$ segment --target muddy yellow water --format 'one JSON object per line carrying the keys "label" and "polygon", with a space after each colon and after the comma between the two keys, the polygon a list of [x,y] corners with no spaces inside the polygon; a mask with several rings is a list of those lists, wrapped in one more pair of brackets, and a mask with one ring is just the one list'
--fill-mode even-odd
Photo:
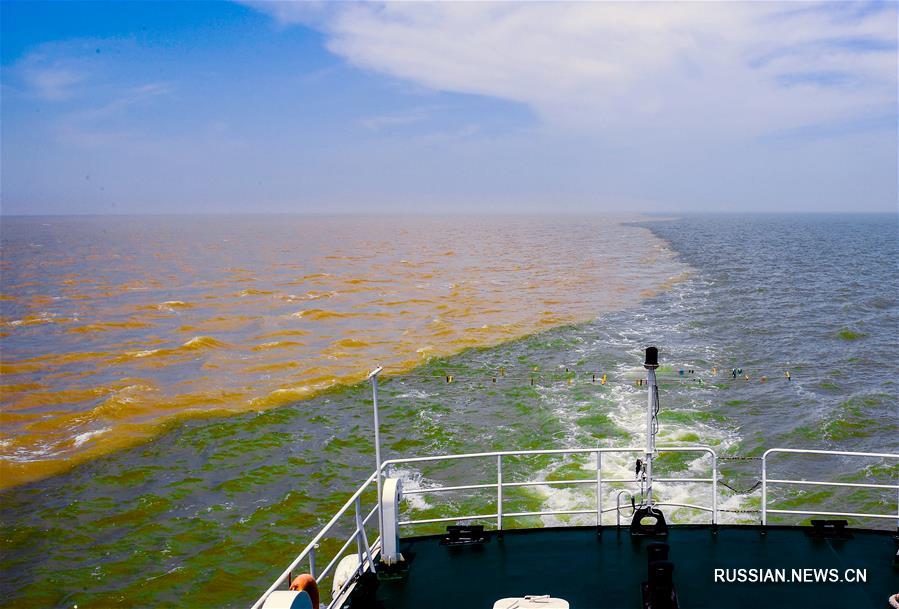
{"label": "muddy yellow water", "polygon": [[335,385],[356,383],[378,364],[391,373],[409,370],[432,357],[498,343],[558,325],[591,319],[602,312],[628,306],[678,280],[670,251],[646,229],[625,224],[625,220],[578,217],[247,217],[12,218],[3,220],[0,426],[0,489],[51,475],[82,461],[148,438],[177,419],[272,408],[313,395]]}

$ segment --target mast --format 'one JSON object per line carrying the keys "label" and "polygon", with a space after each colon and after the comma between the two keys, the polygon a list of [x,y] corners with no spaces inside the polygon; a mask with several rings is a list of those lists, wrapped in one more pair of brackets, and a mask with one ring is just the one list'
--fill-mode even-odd
{"label": "mast", "polygon": [[655,370],[659,367],[658,358],[658,348],[648,346],[645,350],[645,358],[644,367],[647,371],[648,395],[646,417],[646,442],[644,458],[644,471],[646,479],[646,496],[644,500],[645,505],[651,508],[653,504],[652,485],[653,480],[652,471],[652,462],[655,451],[655,438],[657,431],[657,417],[659,409],[658,389]]}

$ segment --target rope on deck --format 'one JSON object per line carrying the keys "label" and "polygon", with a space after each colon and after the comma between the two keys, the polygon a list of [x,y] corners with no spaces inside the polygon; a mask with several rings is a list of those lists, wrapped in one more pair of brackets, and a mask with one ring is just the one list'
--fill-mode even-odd
{"label": "rope on deck", "polygon": [[718,484],[723,486],[736,494],[741,495],[745,495],[750,494],[762,485],[761,480],[756,481],[752,486],[746,489],[737,489],[731,486],[722,480],[718,479]]}

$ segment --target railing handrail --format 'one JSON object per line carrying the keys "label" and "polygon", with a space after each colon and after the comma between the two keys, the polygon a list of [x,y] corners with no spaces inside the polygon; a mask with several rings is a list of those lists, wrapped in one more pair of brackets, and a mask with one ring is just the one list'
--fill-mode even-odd
{"label": "railing handrail", "polygon": [[[306,558],[310,560],[310,569],[314,571],[314,559],[316,546],[334,527],[378,477],[396,465],[480,458],[497,458],[497,481],[492,483],[411,489],[406,494],[418,494],[496,488],[498,501],[496,513],[464,515],[399,522],[400,526],[464,520],[497,519],[497,528],[502,529],[502,490],[506,488],[536,485],[595,484],[597,488],[597,509],[583,509],[506,513],[505,517],[538,516],[560,514],[597,514],[597,525],[601,525],[601,515],[613,511],[620,515],[620,504],[613,508],[602,508],[602,484],[639,483],[640,479],[602,478],[601,455],[608,453],[644,453],[644,448],[585,447],[579,448],[511,450],[390,459],[383,461],[380,472],[374,471],[313,538],[250,609],[259,609],[269,595],[279,587]],[[767,513],[863,517],[899,520],[899,497],[896,515],[866,513],[771,509],[767,507],[767,484],[818,485],[899,490],[899,485],[767,478],[768,457],[778,453],[897,459],[899,454],[815,449],[794,449],[777,447],[766,450],[762,456],[762,526],[767,525]],[[597,457],[596,479],[588,478],[565,480],[539,480],[520,482],[506,482],[502,477],[502,458],[533,455],[568,455],[590,454]],[[657,447],[657,452],[701,452],[712,456],[712,478],[653,478],[657,482],[712,483],[712,508],[694,504],[663,502],[657,504],[712,512],[712,523],[717,523],[718,456],[715,450],[707,445]],[[355,538],[359,543],[359,535],[365,536],[365,525],[379,509],[377,500],[375,507],[362,518],[362,530],[358,526],[320,574],[322,578],[327,576]],[[380,538],[369,548],[366,537],[365,550],[360,549],[361,561],[360,570],[372,564]]]}
{"label": "railing handrail", "polygon": [[[497,528],[502,530],[502,489],[510,487],[525,486],[579,484],[596,484],[597,488],[597,525],[600,524],[601,515],[607,511],[602,509],[602,501],[601,488],[604,483],[637,483],[640,479],[603,479],[601,475],[601,455],[608,453],[633,453],[642,454],[645,449],[630,447],[591,447],[587,448],[539,449],[495,451],[389,459],[383,462],[382,466],[387,472],[392,465],[480,458],[497,458],[497,482],[491,483],[422,489],[406,491],[406,494],[423,494],[446,491],[497,488],[497,514],[491,515],[497,519]],[[566,455],[581,453],[597,455],[597,479],[569,480],[544,480],[507,483],[502,481],[502,457],[537,455]],[[709,482],[713,485],[711,509],[713,524],[717,524],[717,452],[709,446],[698,445],[696,446],[677,446],[657,447],[657,452],[700,452],[708,454],[712,457],[712,478],[652,478],[658,482],[666,483],[687,482]],[[424,524],[428,522],[408,521],[404,524]],[[534,514],[553,515],[552,511]],[[456,519],[463,520],[465,516],[461,516]]]}
{"label": "railing handrail", "polygon": [[778,453],[876,458],[899,459],[899,454],[850,451],[841,451],[818,449],[794,449],[777,447],[766,450],[762,456],[761,505],[761,526],[767,526],[767,513],[787,514],[839,516],[862,518],[887,519],[895,518],[899,526],[899,493],[897,493],[897,507],[895,515],[889,514],[858,512],[844,512],[770,509],[768,507],[767,488],[769,483],[778,484],[813,485],[858,488],[899,489],[899,485],[885,485],[811,480],[775,479],[768,478],[767,472],[768,456]]}
{"label": "railing handrail", "polygon": [[[496,489],[497,511],[492,514],[476,514],[404,521],[398,525],[405,526],[464,520],[485,520],[495,518],[497,530],[503,530],[503,488],[547,485],[596,485],[596,509],[538,511],[523,513],[506,513],[506,517],[537,516],[546,516],[566,514],[596,514],[596,526],[601,526],[602,514],[612,510],[602,508],[602,484],[617,483],[634,484],[642,482],[639,478],[631,479],[602,479],[602,453],[643,453],[645,449],[629,447],[591,447],[583,448],[509,450],[392,459],[384,461],[382,467],[385,472],[394,465],[478,458],[496,458],[497,475],[496,482],[477,484],[407,490],[403,494],[425,494],[465,490]],[[537,455],[567,455],[580,453],[596,455],[596,479],[541,480],[518,482],[505,482],[503,478],[502,457]],[[713,526],[718,522],[717,494],[718,476],[716,451],[707,445],[657,447],[655,452],[698,452],[710,455],[712,459],[712,474],[710,478],[653,478],[655,482],[670,483],[712,483],[712,508],[687,504],[665,503],[670,506],[690,508],[711,512]]]}
{"label": "railing handrail", "polygon": [[769,454],[777,452],[785,453],[806,454],[818,454],[842,456],[856,456],[882,458],[899,458],[899,454],[891,453],[858,452],[850,451],[839,451],[819,449],[794,449],[777,447],[766,450],[763,454],[762,459],[765,460]]}
{"label": "railing handrail", "polygon": [[[392,465],[478,458],[497,458],[500,462],[503,457],[538,455],[562,455],[583,453],[600,455],[607,453],[642,453],[645,449],[632,447],[591,447],[583,448],[510,450],[390,459],[382,462],[380,472],[382,476]],[[250,609],[260,609],[269,595],[285,582],[303,561],[309,557],[311,565],[317,545],[376,479],[378,472],[373,472],[368,478],[321,529]],[[597,513],[598,517],[616,508],[602,509],[600,491],[602,484],[615,483],[637,483],[638,479],[602,479],[598,467],[596,480],[556,481],[502,482],[501,478],[495,483],[414,490],[407,493],[464,490],[471,488],[497,488],[501,503],[502,488],[527,485],[554,484],[597,484],[597,499],[599,506],[597,510],[548,511],[528,513],[535,515],[548,515],[556,513]],[[717,453],[709,446],[672,446],[656,448],[658,452],[700,452],[712,455],[712,478],[656,478],[657,482],[710,482],[717,489]],[[502,529],[502,511],[501,506],[495,514],[462,516],[416,521],[406,521],[399,524],[407,525],[477,519],[496,518],[498,527]],[[365,535],[364,530],[359,532],[358,528],[346,541],[339,553],[332,559],[321,573],[320,577],[327,576],[341,554],[346,550],[357,535]],[[684,504],[684,506],[713,512],[713,522],[717,517],[717,499],[713,490],[713,508],[708,508]],[[377,501],[376,506],[364,519],[364,525],[378,509]],[[371,549],[364,559],[371,561],[374,553]],[[509,513],[508,517],[519,517],[520,513]],[[372,546],[380,542],[378,538]],[[501,477],[501,464],[498,473]]]}
{"label": "railing handrail", "polygon": [[[642,481],[637,478],[601,478],[601,455],[608,453],[643,453],[643,448],[586,448],[506,451],[496,451],[439,456],[400,458],[384,461],[385,469],[391,465],[473,458],[497,458],[497,482],[403,490],[406,495],[472,490],[497,489],[497,512],[488,514],[475,514],[401,521],[399,526],[407,526],[466,520],[497,520],[497,530],[502,530],[503,516],[512,518],[530,516],[575,515],[595,514],[598,527],[601,523],[601,515],[613,511],[618,511],[621,507],[602,509],[602,485],[612,483],[637,484]],[[597,478],[558,480],[533,480],[514,482],[504,482],[502,476],[502,457],[528,455],[557,454],[579,454],[580,452],[597,455]],[[503,489],[530,486],[587,485],[597,485],[596,509],[550,510],[503,513]],[[670,447],[657,447],[657,452],[698,452],[712,455],[712,476],[708,478],[683,478],[653,477],[654,481],[665,483],[711,483],[713,487],[712,507],[698,506],[693,504],[665,502],[658,505],[696,509],[712,513],[713,524],[717,523],[717,454],[710,446],[674,446]]]}
{"label": "railing handrail", "polygon": [[[612,453],[642,453],[644,449],[631,447],[618,448],[610,447],[512,450],[389,459],[381,463],[381,475],[392,466],[403,464],[478,458],[496,458],[533,455],[559,455],[585,453],[591,454]],[[317,545],[376,479],[378,472],[373,472],[366,480],[313,538],[250,609],[259,609],[269,594],[277,589],[308,556],[313,555]],[[409,494],[479,488],[497,488],[501,493],[502,488],[526,485],[587,483],[594,484],[639,482],[631,479],[604,479],[579,481],[556,481],[502,482],[456,487],[443,487],[410,491]],[[657,447],[658,452],[703,452],[711,455],[713,459],[713,478],[704,479],[690,478],[685,479],[669,478],[658,478],[659,482],[710,482],[717,485],[717,455],[712,447],[702,446]],[[437,519],[426,519],[422,521],[408,521],[401,524],[407,525],[447,521],[485,518],[484,514]],[[341,551],[328,564],[320,575],[325,577],[334,566],[338,556],[347,549],[355,536],[361,533],[357,529],[344,544]],[[501,529],[502,508],[496,513],[486,517],[498,519],[498,524]],[[578,510],[577,513],[593,513],[593,510]],[[553,512],[535,512],[535,515],[557,513]],[[378,505],[363,521],[367,522]],[[718,511],[714,508],[699,508],[714,512]],[[612,511],[599,509],[599,514]],[[518,513],[511,513],[508,517],[516,517]]]}
{"label": "railing handrail", "polygon": [[[540,455],[549,454],[602,453],[643,453],[645,449],[631,447],[621,448],[601,447],[589,447],[589,448],[514,450],[427,456],[423,457],[397,458],[383,461],[381,468],[385,470],[388,466],[403,463],[411,463],[435,461],[504,456]],[[657,452],[704,452],[716,456],[715,450],[707,446],[673,446],[671,447],[657,447]]]}
{"label": "railing handrail", "polygon": [[[492,488],[497,488],[498,501],[496,513],[466,515],[399,522],[400,526],[464,520],[496,519],[498,528],[502,530],[502,489],[532,485],[596,484],[597,488],[597,509],[585,509],[506,513],[506,517],[534,516],[558,514],[597,514],[597,525],[601,525],[601,514],[614,511],[620,515],[620,492],[614,508],[602,508],[602,484],[625,483],[639,483],[640,479],[602,479],[601,455],[608,453],[644,453],[642,448],[585,447],[580,448],[511,450],[390,459],[382,462],[380,471],[373,472],[313,538],[250,609],[260,609],[267,597],[286,580],[305,558],[310,560],[310,570],[314,571],[315,548],[372,484],[391,467],[396,465],[477,458],[497,458],[497,482],[491,483],[408,490],[406,494],[418,494]],[[570,455],[575,454],[593,454],[597,456],[596,479],[546,480],[519,482],[504,482],[502,471],[502,458],[535,455]],[[762,456],[761,504],[762,526],[767,525],[767,514],[828,515],[890,519],[895,517],[899,523],[899,497],[896,516],[882,514],[797,510],[767,509],[767,483],[779,484],[816,485],[884,489],[899,489],[899,485],[768,478],[767,469],[769,456],[779,453],[898,459],[899,454],[815,449],[794,449],[777,447],[766,450]],[[712,512],[712,523],[717,524],[718,457],[715,450],[707,445],[657,447],[657,452],[702,452],[712,456],[712,478],[653,478],[657,482],[710,482],[713,486],[711,508],[693,504],[662,502],[656,504],[702,510]],[[321,573],[321,577],[327,576],[355,538],[366,536],[365,525],[378,510],[379,501],[362,519],[361,531],[358,522],[355,530]],[[360,549],[361,563],[358,568],[364,570],[367,562],[372,565],[380,539],[369,547],[365,537],[365,550]]]}
{"label": "railing handrail", "polygon": [[329,521],[313,538],[274,582],[251,607],[251,609],[259,609],[264,603],[267,597],[279,587],[292,573],[301,562],[314,551],[315,547],[345,513],[375,480],[377,472],[373,472],[368,478],[353,494],[347,501]]}

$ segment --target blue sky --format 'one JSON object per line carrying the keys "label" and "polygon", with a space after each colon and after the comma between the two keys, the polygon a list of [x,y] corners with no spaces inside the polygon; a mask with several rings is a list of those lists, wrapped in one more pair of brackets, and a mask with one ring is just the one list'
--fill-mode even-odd
{"label": "blue sky", "polygon": [[577,4],[226,2],[3,2],[2,6],[2,213],[390,212],[897,211],[897,5],[893,3]]}

